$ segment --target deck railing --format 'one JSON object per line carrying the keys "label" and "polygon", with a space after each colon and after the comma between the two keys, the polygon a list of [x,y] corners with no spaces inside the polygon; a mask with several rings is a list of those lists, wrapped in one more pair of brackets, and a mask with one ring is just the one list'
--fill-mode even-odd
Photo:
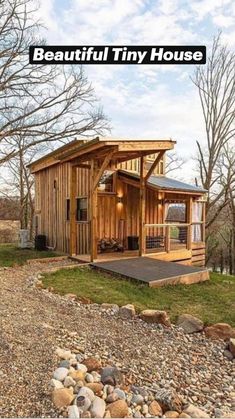
{"label": "deck railing", "polygon": [[198,241],[204,241],[204,222],[195,222],[190,224],[188,223],[176,223],[154,224],[145,224],[144,228],[145,240],[145,253],[167,252],[184,249],[191,249],[192,242]]}

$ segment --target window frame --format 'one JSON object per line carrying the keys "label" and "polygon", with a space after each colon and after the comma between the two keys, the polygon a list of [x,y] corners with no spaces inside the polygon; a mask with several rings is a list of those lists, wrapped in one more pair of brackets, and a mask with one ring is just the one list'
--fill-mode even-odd
{"label": "window frame", "polygon": [[[89,221],[89,207],[88,196],[77,196],[76,199],[76,222],[79,223],[88,223]],[[78,215],[79,213],[78,202],[81,200],[86,200],[87,205],[86,206],[85,210],[87,211],[86,216],[86,220],[83,220],[79,219]]]}

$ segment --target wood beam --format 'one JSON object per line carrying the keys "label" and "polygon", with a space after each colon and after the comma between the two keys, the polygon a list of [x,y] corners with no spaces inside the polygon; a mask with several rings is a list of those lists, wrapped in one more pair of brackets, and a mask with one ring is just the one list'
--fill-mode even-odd
{"label": "wood beam", "polygon": [[93,184],[93,190],[95,190],[96,189],[104,171],[106,169],[110,162],[112,157],[116,150],[114,149],[112,149],[105,157],[102,163],[100,168],[98,170],[97,174],[95,176]]}
{"label": "wood beam", "polygon": [[70,255],[72,256],[76,255],[76,169],[75,167],[71,167],[71,171],[70,190]]}
{"label": "wood beam", "polygon": [[76,163],[72,163],[71,166],[74,167],[88,169],[92,168],[91,167],[91,165],[89,164]]}
{"label": "wood beam", "polygon": [[187,217],[186,222],[191,225],[188,227],[187,228],[187,250],[191,250],[192,248],[192,225],[191,227],[192,219],[192,210],[193,200],[190,196],[187,202],[186,211]]}
{"label": "wood beam", "polygon": [[97,257],[97,188],[94,188],[94,185],[96,173],[96,164],[98,163],[93,160],[91,162],[90,180],[89,193],[89,203],[90,225],[90,257],[92,263]]}
{"label": "wood beam", "polygon": [[145,157],[143,156],[141,157],[140,158],[140,185],[139,206],[139,256],[141,256],[145,254],[145,217],[146,197],[146,185],[144,176],[145,162]]}
{"label": "wood beam", "polygon": [[145,182],[147,182],[147,181],[152,174],[155,169],[157,165],[160,161],[165,153],[165,150],[163,150],[159,152],[158,155],[152,164],[150,168],[145,177]]}

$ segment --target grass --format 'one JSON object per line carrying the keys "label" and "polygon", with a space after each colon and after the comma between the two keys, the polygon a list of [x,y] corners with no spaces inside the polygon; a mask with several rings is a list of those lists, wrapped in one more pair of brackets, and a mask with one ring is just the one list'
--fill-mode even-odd
{"label": "grass", "polygon": [[11,267],[15,265],[23,265],[28,259],[45,258],[53,257],[61,255],[57,252],[49,251],[37,251],[33,249],[21,249],[11,244],[0,244],[0,267]]}
{"label": "grass", "polygon": [[179,314],[188,313],[199,317],[207,324],[219,322],[225,322],[235,326],[235,276],[227,276],[211,273],[211,280],[203,283],[188,285],[167,286],[159,288],[150,288],[146,285],[110,276],[91,269],[88,267],[80,267],[70,270],[61,270],[54,273],[45,275],[43,281],[44,287],[53,287],[55,291],[63,295],[69,293],[73,293],[82,298],[88,298],[92,301],[98,303],[114,303],[119,305],[119,306],[130,303],[134,304],[138,311],[148,308],[167,310],[173,322]]}

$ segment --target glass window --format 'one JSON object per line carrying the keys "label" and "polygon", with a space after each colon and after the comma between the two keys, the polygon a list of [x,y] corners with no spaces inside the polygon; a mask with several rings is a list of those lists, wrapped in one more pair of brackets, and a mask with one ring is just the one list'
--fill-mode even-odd
{"label": "glass window", "polygon": [[85,198],[77,198],[77,202],[76,219],[78,221],[88,221],[88,200],[85,196]]}

